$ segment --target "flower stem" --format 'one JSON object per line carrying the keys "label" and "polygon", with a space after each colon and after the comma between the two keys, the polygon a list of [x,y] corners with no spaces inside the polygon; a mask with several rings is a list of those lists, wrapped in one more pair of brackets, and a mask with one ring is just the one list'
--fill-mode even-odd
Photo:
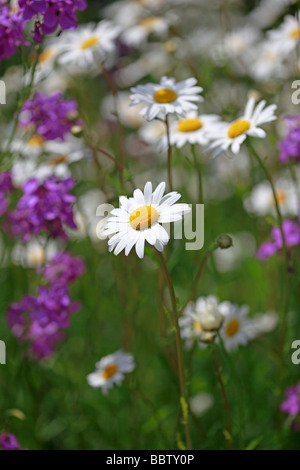
{"label": "flower stem", "polygon": [[172,169],[172,146],[170,142],[170,127],[168,114],[167,113],[165,120],[167,136],[168,149],[167,156],[167,167],[168,175],[169,191],[173,191]]}
{"label": "flower stem", "polygon": [[194,165],[197,173],[198,183],[198,188],[199,194],[198,199],[200,204],[204,204],[203,190],[202,173],[201,164],[198,158],[197,157],[196,152],[195,145],[191,145],[191,147],[193,158]]}
{"label": "flower stem", "polygon": [[191,451],[192,446],[189,427],[188,414],[188,406],[186,389],[185,378],[182,343],[179,326],[178,319],[178,314],[176,297],[173,285],[167,266],[166,261],[162,253],[157,250],[155,250],[157,256],[159,260],[168,288],[172,305],[172,313],[174,328],[175,329],[176,343],[177,359],[178,373],[180,385],[180,391],[181,395],[180,399],[181,407],[181,411],[185,432],[187,449]]}

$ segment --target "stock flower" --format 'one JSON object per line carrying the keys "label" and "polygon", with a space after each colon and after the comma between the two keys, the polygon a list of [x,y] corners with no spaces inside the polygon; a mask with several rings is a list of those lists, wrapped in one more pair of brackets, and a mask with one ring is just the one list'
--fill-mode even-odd
{"label": "stock flower", "polygon": [[1,216],[7,211],[9,203],[7,198],[7,194],[11,192],[13,190],[13,186],[11,172],[7,171],[3,171],[5,172],[0,172],[0,216]]}
{"label": "stock flower", "polygon": [[171,192],[163,196],[166,184],[162,181],[152,193],[152,182],[147,182],[144,189],[144,193],[139,189],[135,190],[132,198],[120,197],[120,207],[111,211],[112,217],[108,217],[106,225],[103,228],[103,236],[114,234],[108,241],[109,251],[114,251],[115,256],[125,249],[125,255],[127,256],[135,244],[135,249],[139,258],[144,258],[144,253],[145,241],[154,246],[157,250],[163,251],[164,246],[169,242],[169,235],[165,229],[161,224],[179,221],[186,214],[190,212],[190,207],[186,204],[174,204],[180,199],[181,195],[176,192]]}
{"label": "stock flower", "polygon": [[300,404],[300,381],[295,386],[289,387],[285,390],[286,400],[280,404],[280,410],[285,413],[292,417],[291,425],[292,429],[296,431],[299,430],[299,426]]}
{"label": "stock flower", "polygon": [[24,36],[25,22],[19,12],[15,12],[7,6],[5,2],[1,0],[0,5],[0,60],[6,59],[15,54],[17,48],[23,44],[25,45],[29,45]]}
{"label": "stock flower", "polygon": [[63,33],[58,42],[59,54],[58,63],[69,68],[76,73],[85,73],[91,71],[100,71],[101,64],[108,66],[112,66],[112,60],[116,54],[116,46],[115,41],[120,32],[120,28],[107,20],[103,20],[97,25],[91,24],[83,26],[74,31],[70,31]]}
{"label": "stock flower", "polygon": [[87,380],[89,385],[95,388],[102,388],[102,393],[107,395],[108,390],[112,388],[114,384],[120,385],[124,378],[124,374],[131,372],[135,369],[135,365],[134,360],[132,355],[128,353],[124,353],[121,349],[119,351],[104,357],[98,362],[96,364],[96,372],[91,373],[87,376]]}
{"label": "stock flower", "polygon": [[183,315],[179,318],[179,322],[182,338],[186,340],[186,346],[189,350],[195,340],[202,342],[212,342],[221,326],[223,321],[223,317],[219,309],[218,299],[214,296],[205,297],[201,297],[195,302],[190,302],[184,310]]}
{"label": "stock flower", "polygon": [[300,39],[300,12],[299,10],[296,16],[288,15],[284,17],[283,23],[281,25],[278,29],[269,31],[268,33],[270,41],[278,51],[281,54],[285,56],[295,49],[299,43]]}
{"label": "stock flower", "polygon": [[47,96],[39,92],[37,92],[32,99],[25,101],[21,111],[19,125],[22,129],[33,130],[37,138],[41,138],[45,140],[51,140],[58,139],[65,140],[66,136],[70,133],[72,127],[76,125],[82,125],[82,122],[78,118],[77,103],[73,100],[64,100],[61,93],[54,93],[49,96]]}
{"label": "stock flower", "polygon": [[141,113],[147,120],[151,120],[155,118],[165,118],[168,114],[173,113],[181,115],[185,115],[188,111],[197,109],[197,105],[193,102],[198,102],[203,101],[202,97],[197,95],[204,89],[194,85],[198,82],[194,77],[177,83],[174,78],[170,78],[163,76],[160,81],[160,84],[155,84],[149,83],[145,85],[141,85],[131,88],[131,106],[133,106],[141,103],[145,104],[145,108],[142,109]]}
{"label": "stock flower", "polygon": [[280,152],[279,161],[284,164],[288,163],[292,161],[299,163],[300,161],[300,114],[294,116],[289,116],[285,119],[287,126],[288,131],[285,137],[280,141],[278,145]]}
{"label": "stock flower", "polygon": [[170,127],[170,143],[181,149],[186,143],[193,144],[198,144],[203,146],[208,144],[210,140],[210,134],[217,132],[220,117],[216,115],[200,115],[195,111],[189,111],[186,116],[172,123]]}
{"label": "stock flower", "polygon": [[255,108],[255,100],[252,96],[248,101],[243,115],[231,123],[223,123],[222,128],[218,127],[216,134],[211,134],[211,138],[212,142],[206,151],[214,150],[213,157],[218,156],[221,152],[226,151],[230,148],[234,154],[239,154],[241,144],[246,140],[247,136],[262,138],[266,137],[265,131],[258,126],[273,121],[277,119],[274,113],[277,105],[272,105],[265,107],[266,101],[262,100]]}
{"label": "stock flower", "polygon": [[85,269],[85,263],[81,258],[72,256],[69,252],[58,252],[51,258],[45,266],[41,267],[38,271],[49,284],[59,286],[59,285],[64,286],[73,282],[84,273]]}
{"label": "stock flower", "polygon": [[219,304],[219,309],[221,313],[224,317],[224,321],[221,330],[220,328],[220,333],[224,342],[225,347],[228,351],[236,349],[240,345],[246,345],[251,338],[248,329],[250,321],[247,317],[249,311],[249,307],[245,305],[241,306],[232,303],[228,301],[225,301]]}
{"label": "stock flower", "polygon": [[30,352],[38,359],[43,359],[52,355],[55,351],[56,344],[64,339],[63,331],[69,327],[70,323],[70,315],[78,311],[80,307],[80,303],[71,301],[67,287],[53,285],[48,287],[39,287],[37,296],[29,295],[25,296],[20,302],[11,304],[7,312],[7,323],[13,334],[21,342],[29,342]]}
{"label": "stock flower", "polygon": [[74,180],[71,178],[61,180],[53,176],[49,176],[45,181],[41,183],[35,178],[28,180],[23,186],[23,195],[19,200],[15,210],[11,212],[9,218],[13,235],[21,237],[23,241],[28,241],[32,235],[38,236],[45,231],[51,238],[60,238],[64,240],[69,239],[65,231],[65,226],[76,229],[76,227],[73,216],[73,211],[72,204],[77,198],[68,192],[74,187]]}
{"label": "stock flower", "polygon": [[36,24],[35,22],[34,38],[36,42],[41,42],[43,34],[48,34],[53,33],[59,25],[62,30],[69,29],[76,29],[77,23],[76,10],[84,10],[87,6],[86,0],[19,0],[19,5],[23,15],[23,19],[27,21],[37,17]]}
{"label": "stock flower", "polygon": [[12,434],[8,434],[4,432],[0,434],[0,449],[3,450],[24,450],[20,445],[16,436]]}
{"label": "stock flower", "polygon": [[[278,252],[283,248],[281,229],[276,226],[272,228],[271,235],[271,240],[263,243],[258,249],[256,253],[256,257],[261,261],[266,261],[272,256]],[[292,220],[286,219],[283,223],[282,227],[286,245],[289,247],[300,245],[300,224]]]}
{"label": "stock flower", "polygon": [[[276,214],[274,197],[269,181],[263,181],[255,186],[252,190],[249,196],[244,199],[244,206],[247,211],[252,214],[263,217],[269,215],[269,214],[274,215]],[[277,202],[279,206],[282,216],[295,216],[299,214],[299,209],[296,185],[288,177],[281,177],[274,183]]]}

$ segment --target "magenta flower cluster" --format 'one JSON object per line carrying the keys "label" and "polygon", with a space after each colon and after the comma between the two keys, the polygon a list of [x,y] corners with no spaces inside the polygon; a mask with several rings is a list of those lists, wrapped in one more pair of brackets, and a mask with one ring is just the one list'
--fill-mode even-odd
{"label": "magenta flower cluster", "polygon": [[300,429],[299,423],[300,409],[300,380],[296,385],[288,388],[285,393],[286,395],[286,401],[282,402],[280,407],[281,411],[286,413],[293,418],[292,423],[291,421],[292,429],[296,431]]}
{"label": "magenta flower cluster", "polygon": [[[271,239],[260,246],[256,253],[257,258],[262,261],[266,261],[272,256],[278,252],[283,248],[283,244],[281,231],[279,227],[276,226],[272,228],[271,235]],[[285,241],[287,247],[292,247],[300,244],[300,224],[297,222],[288,219],[284,220],[282,228]]]}
{"label": "magenta flower cluster", "polygon": [[8,198],[7,197],[8,193],[12,192],[13,190],[13,186],[12,182],[11,173],[7,171],[8,172],[1,172],[0,175],[0,216],[1,216],[7,212],[9,204]]}
{"label": "magenta flower cluster", "polygon": [[21,111],[19,125],[21,128],[33,130],[37,134],[46,140],[52,140],[57,139],[64,140],[66,136],[70,133],[72,127],[76,125],[82,126],[83,122],[78,119],[77,102],[69,99],[65,100],[60,92],[48,96],[39,92],[34,95],[32,99],[25,101]]}
{"label": "magenta flower cluster", "polygon": [[[37,296],[27,295],[18,303],[13,303],[9,308],[7,312],[7,323],[13,334],[22,342],[28,342],[30,352],[38,359],[46,359],[55,352],[56,344],[64,339],[64,331],[69,327],[71,314],[77,312],[80,308],[80,303],[71,301],[68,285],[82,275],[85,270],[85,263],[79,258],[73,257],[68,253],[57,253],[47,265],[39,270],[43,277],[43,281],[48,284],[38,288]],[[65,259],[66,264],[62,263]]]}
{"label": "magenta flower cluster", "polygon": [[22,10],[24,21],[28,21],[34,18],[36,18],[34,33],[34,38],[36,42],[40,42],[45,34],[49,34],[54,32],[59,27],[63,30],[72,29],[76,29],[77,23],[76,10],[84,10],[87,6],[86,0],[19,0],[19,4]]}
{"label": "magenta flower cluster", "polygon": [[283,140],[279,142],[278,146],[280,151],[279,158],[280,162],[284,164],[289,163],[289,161],[293,161],[299,163],[300,163],[300,114],[295,116],[287,116],[286,121],[288,131],[286,135]]}
{"label": "magenta flower cluster", "polygon": [[25,45],[29,45],[29,42],[24,38],[25,23],[23,18],[21,12],[17,12],[17,13],[10,9],[6,1],[4,0],[0,0],[0,60],[8,58],[14,54],[15,54],[17,47],[23,44]]}
{"label": "magenta flower cluster", "polygon": [[14,434],[8,434],[3,432],[3,433],[0,434],[0,450],[24,450],[20,445],[17,438]]}
{"label": "magenta flower cluster", "polygon": [[23,186],[23,195],[19,200],[16,207],[8,217],[12,234],[17,237],[21,237],[23,241],[28,241],[32,236],[38,236],[45,232],[47,236],[54,238],[59,238],[66,241],[68,238],[65,228],[77,229],[74,219],[72,204],[76,201],[76,197],[69,192],[74,187],[75,181],[71,178],[61,180],[52,175],[42,182],[35,178],[28,180]]}

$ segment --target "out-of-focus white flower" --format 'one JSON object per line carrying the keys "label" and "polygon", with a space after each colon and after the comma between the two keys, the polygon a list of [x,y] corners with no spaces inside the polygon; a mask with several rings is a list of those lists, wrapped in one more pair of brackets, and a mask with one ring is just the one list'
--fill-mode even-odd
{"label": "out-of-focus white flower", "polygon": [[103,394],[107,394],[108,390],[112,388],[114,384],[120,385],[124,379],[124,374],[132,372],[135,368],[134,360],[132,354],[126,353],[120,350],[112,354],[104,357],[100,361],[96,363],[96,372],[91,373],[87,376],[87,380],[89,385],[95,388],[101,388]]}
{"label": "out-of-focus white flower", "polygon": [[142,20],[137,24],[128,29],[122,34],[121,38],[127,45],[136,47],[141,46],[150,34],[154,34],[160,38],[163,39],[167,37],[168,30],[169,26],[167,21],[165,18],[156,16],[150,16]]}
{"label": "out-of-focus white flower", "polygon": [[277,313],[273,311],[270,311],[263,314],[257,314],[251,319],[246,329],[249,336],[254,339],[266,333],[273,331],[277,326],[279,318]]}
{"label": "out-of-focus white flower", "polygon": [[276,105],[272,105],[265,107],[267,101],[263,100],[255,107],[255,100],[252,96],[248,101],[243,115],[239,118],[231,123],[224,123],[222,127],[218,124],[218,132],[214,133],[211,133],[211,138],[212,142],[207,150],[207,151],[214,150],[213,157],[215,157],[224,151],[231,150],[234,154],[238,154],[242,143],[246,140],[247,136],[262,138],[266,137],[266,132],[258,126],[275,120],[278,118],[273,114],[277,106]]}
{"label": "out-of-focus white flower", "polygon": [[147,182],[144,189],[144,193],[139,189],[135,190],[132,198],[120,197],[120,208],[111,210],[111,217],[107,218],[107,223],[103,232],[103,236],[115,234],[108,240],[109,251],[114,251],[114,255],[118,255],[121,251],[125,250],[126,257],[134,246],[139,259],[144,257],[144,249],[146,241],[153,246],[159,251],[163,251],[164,246],[169,242],[169,235],[165,229],[161,224],[182,220],[183,216],[189,213],[191,209],[187,204],[175,204],[182,196],[176,192],[172,192],[163,196],[166,186],[164,182],[159,184],[153,193],[151,182]]}
{"label": "out-of-focus white flower", "polygon": [[[118,92],[117,103],[115,98],[111,94],[103,99],[101,107],[104,116],[111,121],[116,121],[116,116],[117,114],[122,124],[127,127],[135,129],[139,128],[145,124],[145,120],[140,114],[141,109],[143,108],[143,104],[133,107],[129,106],[130,102],[130,94],[127,92]],[[117,110],[115,109],[117,104]]]}
{"label": "out-of-focus white flower", "polygon": [[164,118],[171,113],[175,113],[181,115],[185,115],[188,111],[197,109],[197,105],[193,102],[198,102],[203,101],[202,97],[198,95],[203,89],[195,85],[197,82],[195,78],[191,78],[177,83],[174,78],[162,77],[160,84],[154,84],[150,83],[145,85],[139,85],[131,89],[132,95],[131,94],[132,106],[142,103],[146,105],[140,113],[148,120],[151,120],[157,117]]}
{"label": "out-of-focus white flower", "polygon": [[251,26],[247,25],[247,26],[234,30],[226,34],[223,39],[221,44],[217,46],[216,50],[216,54],[222,59],[230,59],[238,57],[243,56],[248,48],[258,40],[260,35],[258,30]]}
{"label": "out-of-focus white flower", "polygon": [[268,32],[269,41],[273,44],[275,50],[278,50],[279,53],[285,56],[295,49],[299,43],[300,39],[300,9],[295,17],[290,15],[285,16],[283,22],[279,28]]}
{"label": "out-of-focus white flower", "polygon": [[27,243],[19,243],[15,245],[12,251],[12,258],[15,264],[19,264],[25,267],[36,267],[43,264],[47,261],[51,259],[58,250],[58,247],[55,241],[52,240],[48,241],[42,238],[32,239]]}
{"label": "out-of-focus white flower", "polygon": [[[273,193],[269,181],[263,181],[255,186],[252,190],[249,196],[244,199],[244,207],[251,214],[262,217],[269,215],[275,215],[276,213],[275,203]],[[299,212],[299,206],[297,192],[294,182],[290,179],[285,177],[280,177],[274,184],[275,187],[276,197],[281,212],[283,216],[297,216]]]}
{"label": "out-of-focus white flower", "polygon": [[288,75],[289,70],[283,62],[283,57],[276,46],[271,41],[265,41],[252,49],[249,53],[251,60],[249,64],[248,69],[250,76],[259,81],[266,81],[277,77],[282,78]]}
{"label": "out-of-focus white flower", "polygon": [[212,407],[214,401],[212,395],[207,393],[200,393],[190,398],[189,402],[190,408],[193,414],[198,417],[204,414],[208,409]]}
{"label": "out-of-focus white flower", "polygon": [[219,307],[220,311],[224,317],[224,322],[221,329],[220,328],[220,333],[223,339],[225,348],[229,351],[236,349],[240,345],[246,345],[251,338],[248,331],[248,327],[251,321],[247,317],[249,311],[249,307],[245,305],[241,306],[232,303],[228,301],[225,301],[221,303],[220,302]]}
{"label": "out-of-focus white flower", "polygon": [[100,72],[101,63],[108,67],[112,65],[116,54],[116,48],[115,41],[120,32],[120,28],[107,20],[103,20],[98,25],[90,24],[82,26],[73,31],[64,31],[58,41],[59,52],[58,63],[66,67],[74,74],[79,74],[93,72]]}

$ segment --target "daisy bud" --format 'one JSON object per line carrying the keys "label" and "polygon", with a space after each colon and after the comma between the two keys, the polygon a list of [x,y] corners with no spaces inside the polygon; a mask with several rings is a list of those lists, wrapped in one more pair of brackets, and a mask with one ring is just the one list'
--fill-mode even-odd
{"label": "daisy bud", "polygon": [[79,126],[80,125],[76,125],[71,128],[71,132],[73,136],[78,138],[82,137],[84,131],[83,127]]}
{"label": "daisy bud", "polygon": [[228,235],[223,235],[219,237],[217,241],[217,246],[222,249],[227,249],[233,246],[233,242],[231,237]]}

